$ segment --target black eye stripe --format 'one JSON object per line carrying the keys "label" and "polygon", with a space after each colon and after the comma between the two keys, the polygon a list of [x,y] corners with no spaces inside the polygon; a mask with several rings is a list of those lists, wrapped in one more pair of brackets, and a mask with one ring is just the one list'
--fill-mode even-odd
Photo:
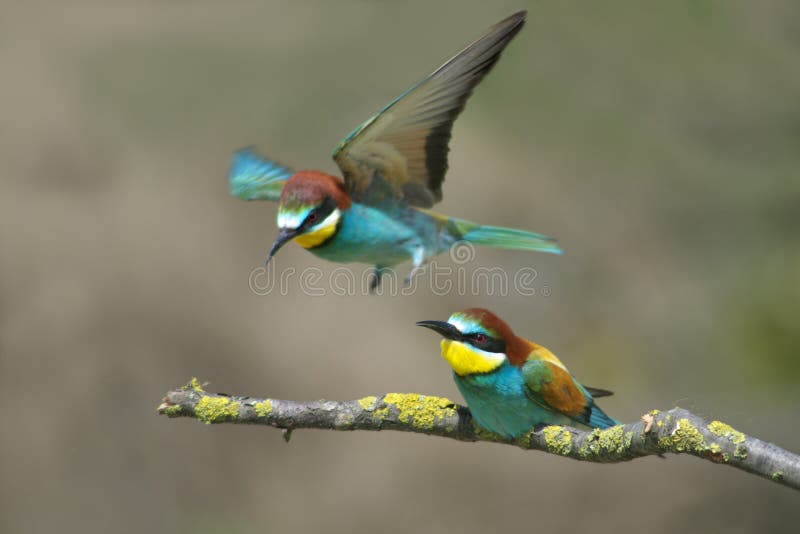
{"label": "black eye stripe", "polygon": [[[316,208],[310,211],[303,223],[302,228],[306,228],[324,220],[336,209],[336,202],[329,196]],[[312,217],[312,214],[316,214],[316,218]]]}
{"label": "black eye stripe", "polygon": [[[464,336],[464,341],[477,348],[487,352],[497,353],[501,353],[505,352],[505,342],[501,340],[493,338],[483,333],[477,333],[475,334],[468,334]],[[485,336],[485,339],[482,343],[475,338],[479,335]]]}

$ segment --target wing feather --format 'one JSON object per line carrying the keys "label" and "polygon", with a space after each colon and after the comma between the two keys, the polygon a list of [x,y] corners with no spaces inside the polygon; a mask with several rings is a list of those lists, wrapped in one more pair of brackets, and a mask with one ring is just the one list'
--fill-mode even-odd
{"label": "wing feather", "polygon": [[334,151],[333,158],[342,171],[351,196],[360,202],[377,203],[388,197],[400,198],[415,206],[430,207],[442,198],[441,186],[448,167],[448,153],[453,123],[464,107],[474,88],[497,62],[502,51],[524,25],[526,12],[522,11],[501,21],[430,75],[413,86],[348,135]]}
{"label": "wing feather", "polygon": [[528,391],[529,398],[541,405],[561,413],[580,422],[584,422],[586,408],[589,400],[580,386],[564,368],[552,362],[539,359],[530,359],[522,365],[522,372]]}

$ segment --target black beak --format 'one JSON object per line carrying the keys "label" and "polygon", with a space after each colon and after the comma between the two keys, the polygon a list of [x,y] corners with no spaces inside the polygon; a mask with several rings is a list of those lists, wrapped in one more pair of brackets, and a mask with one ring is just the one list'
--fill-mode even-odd
{"label": "black beak", "polygon": [[455,327],[447,322],[427,320],[429,321],[421,321],[416,323],[416,325],[428,328],[438,333],[445,338],[452,340],[458,340],[462,339],[462,333]]}
{"label": "black beak", "polygon": [[265,261],[265,266],[267,265],[275,254],[282,246],[295,237],[299,234],[298,230],[294,229],[280,229],[279,235],[278,235],[271,248]]}

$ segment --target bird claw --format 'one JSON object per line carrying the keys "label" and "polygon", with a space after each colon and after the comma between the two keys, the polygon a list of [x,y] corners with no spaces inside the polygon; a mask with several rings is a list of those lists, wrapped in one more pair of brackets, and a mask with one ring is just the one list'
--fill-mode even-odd
{"label": "bird claw", "polygon": [[369,279],[369,294],[375,294],[377,289],[381,286],[381,280],[384,272],[384,268],[380,267],[375,267],[371,273]]}
{"label": "bird claw", "polygon": [[369,277],[369,293],[374,294],[380,285],[380,276],[374,270]]}
{"label": "bird claw", "polygon": [[404,287],[407,288],[411,287],[413,279],[418,272],[422,269],[422,265],[414,266],[407,276],[405,277],[404,282]]}

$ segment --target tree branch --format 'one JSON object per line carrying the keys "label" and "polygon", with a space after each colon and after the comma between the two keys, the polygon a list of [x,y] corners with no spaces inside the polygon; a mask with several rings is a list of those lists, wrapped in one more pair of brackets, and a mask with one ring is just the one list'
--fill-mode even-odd
{"label": "tree branch", "polygon": [[474,425],[468,409],[444,398],[413,394],[391,393],[348,401],[321,401],[302,402],[207,393],[194,378],[188,385],[168,392],[157,412],[172,417],[192,417],[209,424],[218,423],[259,424],[284,429],[284,436],[288,441],[292,430],[302,428],[341,430],[394,430],[434,435],[469,442],[482,441],[509,444],[525,449],[539,450],[583,461],[612,463],[665,453],[686,453],[714,462],[732,466],[795,489],[800,489],[800,457],[775,445],[744,434],[719,421],[707,421],[678,407],[664,412],[654,410],[644,415],[641,421],[601,430],[578,430],[570,427],[550,426],[531,431],[516,439],[507,439]]}

